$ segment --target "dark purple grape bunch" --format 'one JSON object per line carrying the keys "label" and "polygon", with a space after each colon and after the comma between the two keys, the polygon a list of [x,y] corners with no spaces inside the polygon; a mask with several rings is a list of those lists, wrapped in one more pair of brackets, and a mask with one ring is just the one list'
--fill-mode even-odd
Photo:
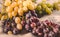
{"label": "dark purple grape bunch", "polygon": [[9,34],[14,34],[15,35],[20,33],[20,30],[17,29],[15,21],[8,19],[4,21],[4,25],[2,26],[3,30],[4,33]]}
{"label": "dark purple grape bunch", "polygon": [[37,12],[36,14],[35,10],[31,10],[29,11],[24,15],[26,15],[26,19],[28,19],[32,17],[32,16],[37,17]]}

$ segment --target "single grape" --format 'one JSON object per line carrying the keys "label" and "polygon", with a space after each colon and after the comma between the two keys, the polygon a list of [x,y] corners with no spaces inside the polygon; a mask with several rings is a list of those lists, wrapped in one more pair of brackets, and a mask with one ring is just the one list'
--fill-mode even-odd
{"label": "single grape", "polygon": [[18,30],[22,30],[22,25],[21,24],[17,24],[17,28]]}
{"label": "single grape", "polygon": [[15,23],[19,24],[21,21],[19,17],[16,17],[15,19]]}
{"label": "single grape", "polygon": [[15,35],[19,33],[19,30],[16,28],[13,29],[13,34]]}
{"label": "single grape", "polygon": [[11,35],[12,33],[12,31],[8,31],[8,35]]}

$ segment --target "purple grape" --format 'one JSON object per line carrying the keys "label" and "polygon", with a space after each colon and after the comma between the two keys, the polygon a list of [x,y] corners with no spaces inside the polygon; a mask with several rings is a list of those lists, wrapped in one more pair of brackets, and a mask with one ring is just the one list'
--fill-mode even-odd
{"label": "purple grape", "polygon": [[33,21],[30,25],[32,29],[33,28],[37,26],[36,25]]}
{"label": "purple grape", "polygon": [[16,23],[14,22],[12,23],[11,24],[12,27],[16,27]]}
{"label": "purple grape", "polygon": [[33,23],[34,21],[35,23],[39,22],[39,18],[38,20],[37,18],[33,16],[29,19],[31,19]]}
{"label": "purple grape", "polygon": [[43,29],[44,34],[45,33],[48,33],[50,31],[48,30],[50,29],[47,28]]}
{"label": "purple grape", "polygon": [[48,37],[48,34],[46,33],[45,32],[44,37]]}
{"label": "purple grape", "polygon": [[37,17],[37,15],[35,11],[35,10],[31,11],[30,11],[32,15],[33,16]]}
{"label": "purple grape", "polygon": [[19,33],[19,30],[16,28],[13,29],[13,34],[15,35]]}
{"label": "purple grape", "polygon": [[36,23],[38,27],[39,26],[42,24],[39,22]]}
{"label": "purple grape", "polygon": [[22,20],[21,23],[24,27],[26,23],[26,21]]}
{"label": "purple grape", "polygon": [[29,19],[31,17],[31,13],[30,12],[26,14],[26,19]]}
{"label": "purple grape", "polygon": [[27,23],[25,26],[26,31],[27,30],[29,30],[29,25]]}

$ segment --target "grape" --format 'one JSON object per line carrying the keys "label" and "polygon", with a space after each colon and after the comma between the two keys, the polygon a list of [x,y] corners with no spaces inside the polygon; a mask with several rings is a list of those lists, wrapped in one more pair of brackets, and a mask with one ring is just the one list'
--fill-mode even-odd
{"label": "grape", "polygon": [[42,33],[38,33],[39,36],[42,36]]}
{"label": "grape", "polygon": [[42,2],[41,5],[43,9],[47,8],[47,7],[46,3]]}
{"label": "grape", "polygon": [[53,28],[53,31],[56,33],[59,31],[58,28]]}
{"label": "grape", "polygon": [[28,8],[27,7],[23,7],[23,11],[26,12],[28,11]]}
{"label": "grape", "polygon": [[39,26],[42,24],[39,22],[36,23],[38,27]]}
{"label": "grape", "polygon": [[18,5],[22,5],[24,3],[20,0],[18,1]]}
{"label": "grape", "polygon": [[24,27],[26,23],[26,21],[22,20],[24,21],[21,21],[21,23]]}
{"label": "grape", "polygon": [[12,13],[8,13],[8,17],[11,18],[12,18]]}
{"label": "grape", "polygon": [[36,33],[39,33],[39,29],[36,29]]}
{"label": "grape", "polygon": [[41,9],[42,11],[42,7],[40,5],[38,6],[37,6],[36,10],[40,11]]}
{"label": "grape", "polygon": [[31,24],[32,29],[33,28],[37,26],[36,25],[33,21]]}
{"label": "grape", "polygon": [[13,11],[13,8],[10,6],[9,5],[6,9],[6,10],[8,13]]}
{"label": "grape", "polygon": [[26,31],[27,30],[29,30],[29,25],[27,23],[25,26]]}
{"label": "grape", "polygon": [[43,30],[44,33],[48,33],[49,32],[48,28],[44,29]]}
{"label": "grape", "polygon": [[10,24],[13,26],[11,27],[16,27],[16,23],[14,22]]}
{"label": "grape", "polygon": [[29,19],[31,17],[31,13],[29,12],[30,13],[26,14],[26,19]]}
{"label": "grape", "polygon": [[35,34],[36,33],[33,29],[32,33]]}
{"label": "grape", "polygon": [[47,7],[51,8],[52,6],[53,8],[53,5],[49,3],[47,3]]}
{"label": "grape", "polygon": [[22,25],[21,24],[17,24],[17,28],[18,30],[22,30]]}
{"label": "grape", "polygon": [[48,34],[46,33],[45,32],[44,37],[48,37]]}
{"label": "grape", "polygon": [[32,10],[36,9],[35,8],[33,4],[29,4],[28,7],[28,9]]}
{"label": "grape", "polygon": [[1,20],[6,20],[7,19],[7,15],[3,15],[1,18]]}
{"label": "grape", "polygon": [[18,10],[18,14],[21,16],[23,16],[23,9],[21,8],[19,9]]}
{"label": "grape", "polygon": [[35,17],[31,17],[32,22],[35,22],[36,23],[40,21]]}
{"label": "grape", "polygon": [[5,27],[3,30],[4,33],[7,33],[8,31],[7,27],[6,29]]}
{"label": "grape", "polygon": [[11,1],[10,0],[6,0],[4,4],[6,6],[10,6],[11,5]]}
{"label": "grape", "polygon": [[25,1],[23,2],[23,6],[26,6],[27,8],[28,3],[29,2]]}
{"label": "grape", "polygon": [[13,2],[11,5],[12,9],[13,8],[18,6],[18,3],[17,2]]}
{"label": "grape", "polygon": [[19,30],[15,28],[13,30],[13,34],[15,35],[19,33]]}
{"label": "grape", "polygon": [[16,16],[17,14],[17,12],[13,11],[12,14],[12,16]]}
{"label": "grape", "polygon": [[8,35],[12,34],[12,31],[8,31]]}
{"label": "grape", "polygon": [[53,34],[52,33],[54,32],[50,31],[50,34],[49,32],[48,37],[53,37]]}
{"label": "grape", "polygon": [[19,24],[21,21],[19,17],[16,17],[15,19],[15,23]]}
{"label": "grape", "polygon": [[35,11],[31,11],[32,16],[38,17],[37,16],[37,15]]}
{"label": "grape", "polygon": [[14,10],[16,12],[18,12],[18,7],[15,7]]}
{"label": "grape", "polygon": [[51,14],[52,13],[51,9],[47,8],[46,7],[46,12],[47,14]]}

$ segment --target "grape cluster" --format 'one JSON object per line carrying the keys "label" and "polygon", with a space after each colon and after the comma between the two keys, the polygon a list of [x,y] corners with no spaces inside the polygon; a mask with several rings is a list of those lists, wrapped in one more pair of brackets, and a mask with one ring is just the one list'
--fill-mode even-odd
{"label": "grape cluster", "polygon": [[31,0],[5,0],[4,3],[5,9],[7,13],[9,18],[12,18],[14,16],[18,16],[16,15],[23,16],[23,14],[29,10],[34,10],[35,9],[37,5]]}
{"label": "grape cluster", "polygon": [[35,17],[38,15],[34,15],[37,13],[34,13],[34,10],[32,14],[31,10],[29,14],[29,11],[26,15],[26,20],[22,20],[21,23],[27,31],[32,33],[32,34],[43,37],[54,37],[58,36],[59,37],[60,33],[59,31],[60,31],[59,27],[60,29],[60,25],[56,24],[55,23],[48,20],[42,21],[40,21],[38,17]]}
{"label": "grape cluster", "polygon": [[9,34],[14,34],[15,35],[20,33],[22,29],[22,25],[20,24],[16,24],[14,20],[6,19],[8,20],[5,20],[2,26],[3,30],[3,32],[8,34],[11,35]]}

